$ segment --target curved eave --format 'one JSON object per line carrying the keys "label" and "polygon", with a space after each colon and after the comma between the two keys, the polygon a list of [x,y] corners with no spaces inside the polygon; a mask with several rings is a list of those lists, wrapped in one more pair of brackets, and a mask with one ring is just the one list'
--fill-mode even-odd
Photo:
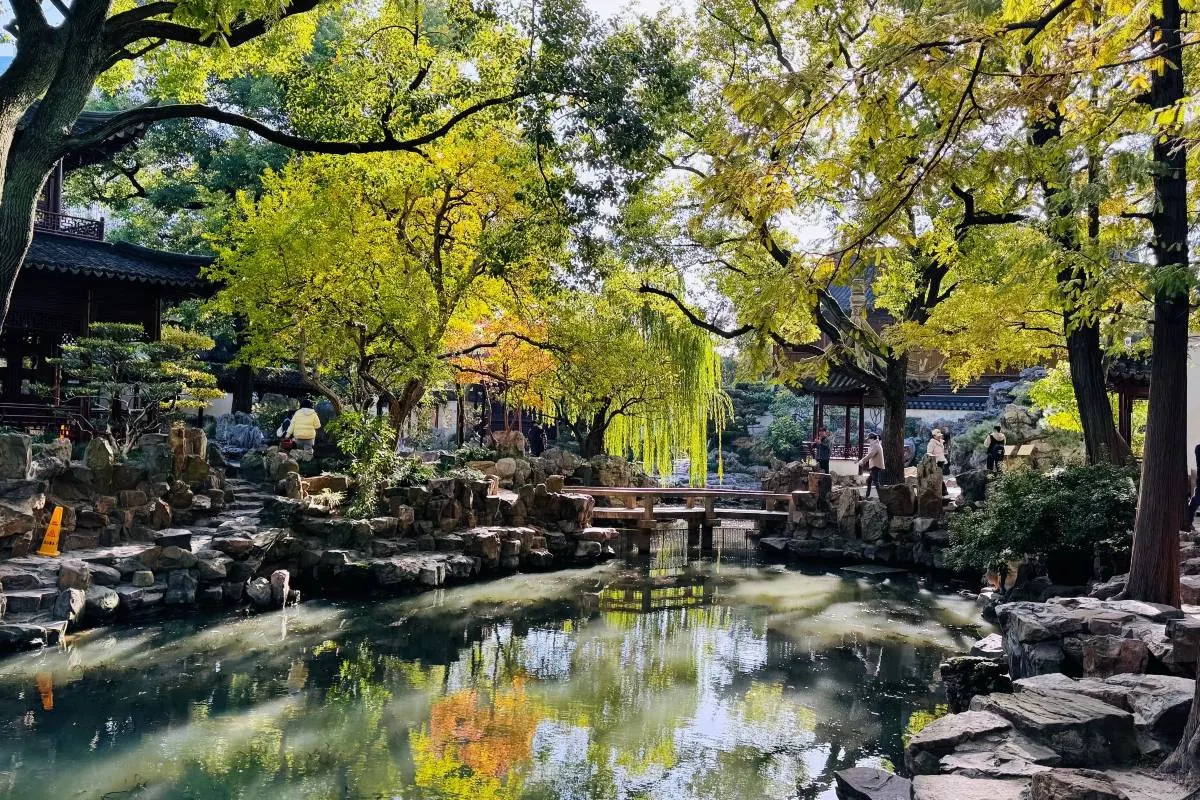
{"label": "curved eave", "polygon": [[203,291],[209,287],[208,283],[202,279],[155,277],[136,275],[121,271],[90,267],[86,268],[74,267],[57,264],[52,264],[35,261],[27,261],[25,267],[43,271],[87,277],[95,277],[149,285],[157,285],[174,287],[197,291]]}

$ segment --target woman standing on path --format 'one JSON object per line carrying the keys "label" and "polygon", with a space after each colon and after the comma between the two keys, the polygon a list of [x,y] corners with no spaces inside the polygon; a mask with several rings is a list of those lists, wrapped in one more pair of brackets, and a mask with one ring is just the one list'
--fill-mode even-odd
{"label": "woman standing on path", "polygon": [[948,464],[942,431],[936,428],[932,430],[932,435],[927,447],[926,453],[927,457],[933,459],[938,466],[943,476],[942,487],[942,491],[943,495],[948,495],[948,490],[945,483],[944,477],[948,472]]}

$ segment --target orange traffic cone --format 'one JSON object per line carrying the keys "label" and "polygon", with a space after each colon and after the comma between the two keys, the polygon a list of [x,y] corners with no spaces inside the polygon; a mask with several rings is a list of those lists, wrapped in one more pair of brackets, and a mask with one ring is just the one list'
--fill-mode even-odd
{"label": "orange traffic cone", "polygon": [[54,509],[50,522],[48,526],[42,543],[37,552],[38,555],[56,557],[60,555],[59,546],[59,542],[63,512],[63,508],[60,506]]}

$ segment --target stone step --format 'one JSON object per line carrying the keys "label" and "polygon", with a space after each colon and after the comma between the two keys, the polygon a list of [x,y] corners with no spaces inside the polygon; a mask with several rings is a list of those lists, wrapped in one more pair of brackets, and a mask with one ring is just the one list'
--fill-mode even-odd
{"label": "stone step", "polygon": [[13,614],[32,613],[47,609],[52,608],[57,598],[59,591],[57,587],[45,587],[37,589],[7,591],[3,592],[6,602],[6,613]]}

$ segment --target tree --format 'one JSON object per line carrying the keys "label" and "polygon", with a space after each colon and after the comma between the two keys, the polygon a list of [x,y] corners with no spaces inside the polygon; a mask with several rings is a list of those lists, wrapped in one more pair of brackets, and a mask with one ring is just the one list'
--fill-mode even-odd
{"label": "tree", "polygon": [[[121,455],[126,457],[142,435],[159,429],[165,420],[182,411],[202,408],[210,401],[224,395],[198,355],[212,347],[212,340],[170,326],[164,327],[159,341],[149,340],[142,326],[119,323],[97,323],[90,326],[88,335],[64,346],[58,362],[65,377],[61,390],[62,400],[86,400],[94,410],[105,409],[103,430],[95,431],[111,440]],[[48,387],[39,387],[44,395],[53,391]]]}
{"label": "tree", "polygon": [[244,316],[248,324],[242,358],[256,364],[295,363],[313,389],[331,400],[337,410],[385,405],[396,436],[432,382],[451,376],[450,362],[468,352],[455,344],[482,322],[496,318],[547,275],[563,240],[558,215],[545,196],[540,166],[508,116],[494,112],[458,127],[422,160],[396,155],[335,158],[318,156],[298,161],[265,179],[265,193],[257,203],[246,196],[211,277],[225,286],[216,299],[217,308]]}
{"label": "tree", "polygon": [[[62,157],[117,149],[145,127],[169,120],[196,119],[237,127],[292,150],[338,154],[389,152],[418,153],[474,114],[557,88],[579,75],[578,44],[592,24],[571,0],[541,9],[535,28],[524,38],[500,14],[452,2],[431,6],[412,0],[386,4],[373,14],[315,0],[290,0],[280,3],[245,0],[206,5],[165,0],[114,5],[110,0],[80,0],[71,4],[53,3],[61,23],[49,20],[39,0],[15,0],[7,30],[15,40],[16,53],[0,79],[0,325],[6,316],[11,292],[32,235],[35,204],[47,174]],[[296,95],[320,96],[322,103],[299,104],[281,118],[263,120],[230,110],[208,94],[208,79],[248,73],[266,74],[294,82]],[[359,47],[326,59],[309,59],[317,29],[315,11],[330,11],[359,31],[364,15],[374,21],[374,32],[357,42]],[[146,101],[96,124],[77,126],[80,114],[97,87],[112,89],[136,80]]]}
{"label": "tree", "polygon": [[605,453],[639,460],[647,472],[671,475],[674,457],[688,456],[692,483],[702,484],[707,477],[708,427],[721,431],[731,409],[722,384],[720,357],[709,334],[688,323],[669,303],[638,295],[634,276],[612,267],[602,286],[593,291],[577,288],[561,288],[526,310],[529,336],[511,337],[505,344],[458,359],[459,368],[468,375],[490,379],[509,403],[535,408],[550,414],[571,433],[585,459]]}

